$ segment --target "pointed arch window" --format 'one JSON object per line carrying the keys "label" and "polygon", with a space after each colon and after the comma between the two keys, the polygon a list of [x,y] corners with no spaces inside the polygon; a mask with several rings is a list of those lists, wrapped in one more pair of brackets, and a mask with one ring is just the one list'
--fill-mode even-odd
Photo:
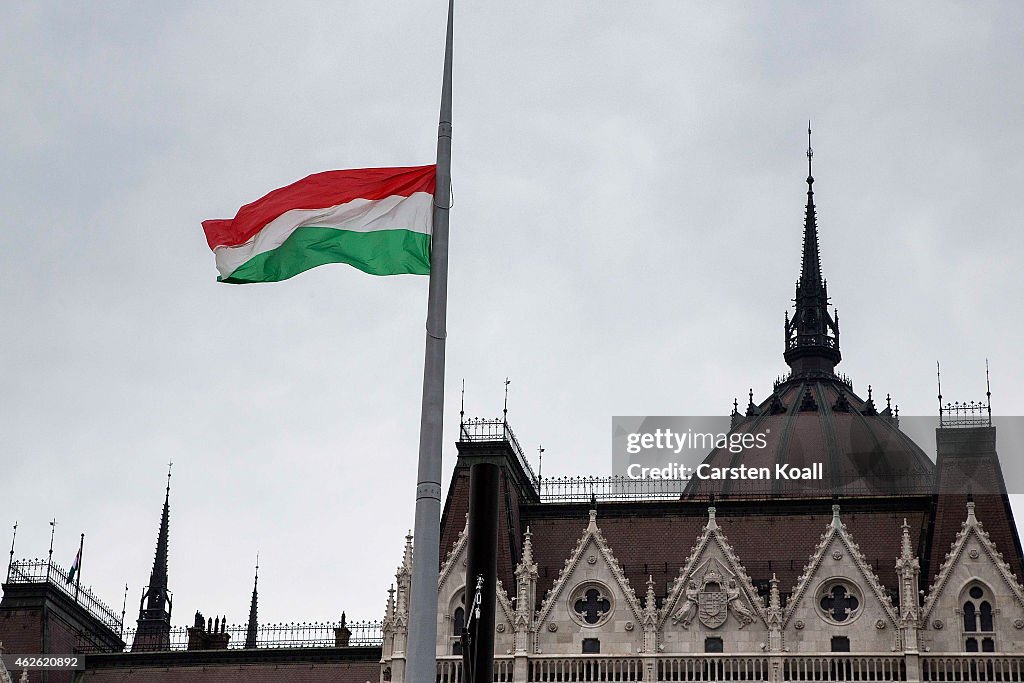
{"label": "pointed arch window", "polygon": [[454,608],[451,614],[451,632],[450,636],[451,646],[451,654],[456,655],[463,655],[463,649],[461,637],[465,628],[465,591],[463,590],[453,602]]}
{"label": "pointed arch window", "polygon": [[987,601],[981,601],[979,612],[980,631],[987,632],[993,631],[993,624],[991,604]]}
{"label": "pointed arch window", "polygon": [[961,599],[961,609],[964,639],[964,650],[968,652],[995,652],[995,638],[994,617],[995,613],[993,596],[990,590],[983,584],[976,582],[967,587]]}
{"label": "pointed arch window", "polygon": [[977,618],[975,604],[969,601],[964,604],[963,610],[964,632],[972,632],[977,631]]}

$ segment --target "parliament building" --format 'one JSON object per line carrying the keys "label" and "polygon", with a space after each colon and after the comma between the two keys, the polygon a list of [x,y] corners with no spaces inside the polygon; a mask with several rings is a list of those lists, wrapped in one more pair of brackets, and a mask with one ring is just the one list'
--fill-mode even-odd
{"label": "parliament building", "polygon": [[[770,434],[757,449],[714,448],[703,462],[716,469],[782,465],[819,471],[821,476],[798,481],[694,479],[685,483],[614,478],[541,479],[534,473],[506,419],[461,419],[457,461],[444,504],[437,602],[437,683],[462,681],[461,634],[468,618],[465,584],[470,466],[484,461],[500,468],[494,681],[525,683],[612,681],[794,681],[1024,681],[1024,559],[999,460],[989,401],[939,404],[935,453],[927,453],[900,429],[899,411],[855,390],[851,379],[835,371],[841,360],[839,320],[830,303],[820,260],[812,176],[808,175],[801,264],[792,310],[785,316],[783,357],[790,370],[731,414],[731,433]],[[15,560],[13,551],[0,605],[0,641],[8,652],[81,653],[85,664],[79,671],[0,671],[0,680],[174,683],[188,681],[409,682],[405,665],[414,549],[409,537],[378,621],[268,627],[258,623],[256,584],[248,624],[229,627],[218,617],[188,616],[188,628],[173,627],[169,564],[170,485],[160,519],[154,567],[133,626],[90,592],[77,590],[51,560]]]}

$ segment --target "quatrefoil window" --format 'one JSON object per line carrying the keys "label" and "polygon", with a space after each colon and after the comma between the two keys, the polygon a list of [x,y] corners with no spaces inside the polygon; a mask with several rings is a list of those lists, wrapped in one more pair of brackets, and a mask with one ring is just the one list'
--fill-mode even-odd
{"label": "quatrefoil window", "polygon": [[845,583],[835,582],[826,586],[819,601],[819,606],[826,619],[839,624],[847,622],[859,614],[860,602],[856,590]]}
{"label": "quatrefoil window", "polygon": [[604,586],[590,583],[574,591],[570,606],[573,616],[585,626],[597,626],[607,620],[613,610],[613,605]]}

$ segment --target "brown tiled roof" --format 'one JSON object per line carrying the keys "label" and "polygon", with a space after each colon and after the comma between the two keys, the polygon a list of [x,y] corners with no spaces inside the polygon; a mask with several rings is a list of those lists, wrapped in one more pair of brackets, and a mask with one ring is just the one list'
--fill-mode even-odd
{"label": "brown tiled roof", "polygon": [[[754,583],[766,582],[775,572],[785,593],[792,588],[831,520],[831,500],[793,500],[768,503],[718,503],[716,519]],[[657,597],[664,598],[690,553],[707,520],[707,503],[678,503],[642,503],[598,504],[598,525],[634,589],[641,593],[649,575],[654,577]],[[849,501],[841,517],[885,586],[895,591],[897,586],[894,564],[899,552],[902,519],[909,520],[913,542],[920,548],[922,534],[926,530],[930,500],[923,497],[882,501]],[[522,511],[522,525],[531,527],[536,562],[539,568],[538,601],[550,589],[587,525],[587,505],[532,505]]]}

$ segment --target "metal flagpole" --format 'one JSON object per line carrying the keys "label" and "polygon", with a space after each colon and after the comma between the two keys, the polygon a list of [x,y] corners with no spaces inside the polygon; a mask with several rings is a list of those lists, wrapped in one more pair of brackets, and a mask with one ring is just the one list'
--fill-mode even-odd
{"label": "metal flagpole", "polygon": [[11,574],[15,549],[15,544],[18,526],[18,522],[16,521],[13,528],[14,534],[13,532],[7,575],[7,581],[9,584],[10,580]]}
{"label": "metal flagpole", "polygon": [[500,471],[498,465],[491,463],[476,463],[470,467],[470,480],[467,551],[467,604],[470,594],[468,588],[475,582],[477,593],[471,608],[473,623],[467,618],[464,633],[469,641],[469,647],[464,647],[464,671],[463,682],[468,683],[489,683],[493,681],[497,568],[498,509]]}
{"label": "metal flagpole", "polygon": [[49,552],[48,557],[47,582],[49,582],[52,566],[52,562],[53,546],[56,522],[55,518],[50,521],[51,529],[51,535]]}
{"label": "metal flagpole", "polygon": [[431,243],[431,260],[426,327],[426,339],[415,513],[413,575],[412,579],[406,675],[404,680],[416,683],[434,681],[436,676],[437,587],[439,562],[444,385],[448,262],[451,139],[452,129],[452,46],[453,0],[449,0],[441,100],[438,131],[436,171]]}
{"label": "metal flagpole", "polygon": [[78,562],[78,566],[76,572],[75,597],[76,604],[78,601],[80,584],[80,580],[82,568],[82,555],[84,547],[84,533],[81,533],[80,547],[77,558]]}

